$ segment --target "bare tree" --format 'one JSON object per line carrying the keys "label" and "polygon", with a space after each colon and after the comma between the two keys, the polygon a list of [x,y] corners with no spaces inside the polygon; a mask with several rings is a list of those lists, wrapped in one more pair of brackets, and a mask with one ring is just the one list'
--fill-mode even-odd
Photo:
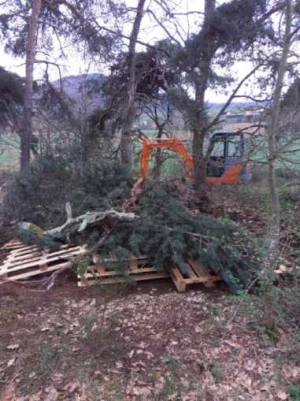
{"label": "bare tree", "polygon": [[[205,164],[203,151],[204,145],[204,136],[203,132],[205,127],[205,121],[203,117],[205,106],[204,99],[208,83],[211,66],[211,63],[215,53],[215,49],[212,43],[207,43],[205,47],[201,50],[202,55],[198,63],[199,72],[195,78],[195,101],[196,105],[195,118],[196,123],[193,127],[193,153],[194,165],[195,187],[199,188],[204,181],[206,172],[204,166]],[[216,3],[215,0],[205,0],[205,9],[203,26],[202,31],[204,33],[209,30],[212,17],[215,10]]]}
{"label": "bare tree", "polygon": [[32,9],[28,27],[28,34],[26,56],[26,78],[25,83],[24,106],[24,117],[22,134],[21,139],[21,170],[26,170],[30,162],[30,152],[32,133],[32,115],[33,93],[33,75],[36,47],[36,43],[38,28],[38,20],[41,9],[41,0],[32,0]]}
{"label": "bare tree", "polygon": [[287,64],[291,42],[292,9],[292,0],[285,0],[285,15],[286,21],[281,54],[279,63],[279,67],[274,91],[273,98],[273,103],[271,109],[269,125],[267,129],[268,149],[269,156],[268,165],[268,180],[271,204],[271,208],[269,236],[271,241],[270,243],[268,259],[272,265],[276,260],[279,239],[280,227],[280,205],[278,192],[276,183],[275,164],[277,157],[277,146],[278,124],[279,118],[281,97],[284,79],[287,68]]}
{"label": "bare tree", "polygon": [[138,2],[136,16],[134,22],[133,27],[130,38],[129,47],[128,58],[129,74],[128,91],[128,101],[127,105],[124,110],[121,137],[121,153],[122,163],[126,165],[130,170],[132,166],[132,152],[131,135],[131,131],[135,116],[135,103],[136,81],[135,62],[136,64],[136,52],[135,50],[142,19],[143,17],[144,7],[146,0],[139,0]]}

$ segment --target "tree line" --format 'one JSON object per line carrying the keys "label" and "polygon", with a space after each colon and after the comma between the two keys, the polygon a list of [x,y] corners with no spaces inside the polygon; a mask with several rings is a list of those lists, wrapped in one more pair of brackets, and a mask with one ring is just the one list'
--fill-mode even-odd
{"label": "tree line", "polygon": [[[122,164],[130,171],[133,164],[133,128],[135,120],[142,111],[149,110],[156,118],[156,125],[160,134],[165,126],[160,110],[164,110],[167,121],[172,120],[172,112],[177,111],[182,115],[187,129],[192,133],[192,154],[194,162],[195,189],[200,189],[204,181],[206,160],[204,142],[209,133],[213,131],[233,100],[241,96],[239,90],[246,85],[254,85],[254,94],[248,96],[270,101],[267,135],[269,151],[269,183],[272,196],[273,215],[278,215],[278,201],[275,188],[274,162],[277,156],[276,144],[283,87],[287,80],[297,81],[298,65],[295,49],[298,39],[300,7],[297,1],[287,0],[234,0],[218,4],[213,0],[205,0],[203,10],[181,12],[174,8],[173,2],[153,2],[149,4],[144,0],[137,0],[134,8],[120,2],[108,0],[91,0],[79,2],[70,0],[45,0],[17,1],[7,0],[2,2],[0,21],[1,38],[7,52],[25,58],[25,78],[20,85],[20,78],[11,79],[7,92],[6,72],[2,71],[2,93],[11,93],[9,97],[3,95],[1,118],[6,124],[15,107],[23,112],[15,112],[21,141],[21,170],[25,172],[30,164],[35,137],[34,132],[38,130],[34,116],[38,114],[39,105],[34,102],[34,69],[37,65],[44,66],[43,93],[39,98],[49,105],[56,116],[59,109],[64,118],[68,120],[68,129],[79,129],[86,158],[93,149],[98,136],[114,138],[117,133],[121,134],[119,153]],[[61,61],[68,55],[64,47],[65,42],[81,51],[84,58],[106,68],[109,72],[104,84],[93,88],[106,94],[104,103],[83,122],[79,120],[72,105],[61,91],[54,87],[48,73],[50,67],[61,70],[61,65],[51,58],[51,52],[58,44]],[[228,99],[214,117],[210,119],[205,101],[209,89],[228,93]],[[160,40],[148,43],[143,40],[143,28],[151,21],[162,32]],[[239,67],[241,61],[250,63],[248,74],[234,76],[231,71]],[[58,106],[53,110],[54,101]],[[190,21],[194,23],[191,29]]]}

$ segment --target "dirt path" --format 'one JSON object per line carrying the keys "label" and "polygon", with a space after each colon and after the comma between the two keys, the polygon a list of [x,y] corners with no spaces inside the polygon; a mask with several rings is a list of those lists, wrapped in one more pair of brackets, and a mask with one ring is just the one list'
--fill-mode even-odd
{"label": "dirt path", "polygon": [[[168,282],[156,283],[155,287],[150,283],[128,290],[121,287],[108,290],[101,288],[78,289],[74,282],[64,282],[61,286],[45,293],[30,291],[26,288],[15,285],[1,285],[0,290],[0,382],[2,386],[2,401],[75,400],[79,401],[102,400],[250,400],[288,400],[287,384],[300,382],[300,368],[297,364],[297,358],[289,359],[288,365],[284,362],[291,351],[288,336],[283,332],[277,345],[250,325],[249,317],[239,312],[237,319],[224,330],[236,307],[230,296],[219,289],[211,291],[190,291],[184,294],[178,294]],[[15,391],[16,398],[4,398],[3,388],[11,396]]]}

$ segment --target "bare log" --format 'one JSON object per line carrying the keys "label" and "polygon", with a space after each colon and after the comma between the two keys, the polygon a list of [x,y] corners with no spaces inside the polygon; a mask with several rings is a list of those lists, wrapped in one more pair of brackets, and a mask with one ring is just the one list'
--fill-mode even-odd
{"label": "bare log", "polygon": [[103,212],[88,212],[84,214],[74,218],[68,218],[66,222],[61,226],[45,231],[44,234],[60,240],[66,238],[66,236],[78,232],[78,233],[82,232],[88,228],[97,226],[102,227],[109,227],[114,226],[116,222],[122,221],[128,222],[136,220],[138,217],[133,213],[118,212],[114,210],[111,210]]}

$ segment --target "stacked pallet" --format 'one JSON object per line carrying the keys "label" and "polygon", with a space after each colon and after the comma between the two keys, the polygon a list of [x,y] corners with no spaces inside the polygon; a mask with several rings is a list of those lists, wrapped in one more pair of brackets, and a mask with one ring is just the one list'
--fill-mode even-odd
{"label": "stacked pallet", "polygon": [[[189,259],[188,271],[186,275],[183,275],[176,265],[167,271],[163,269],[159,271],[154,268],[148,256],[132,257],[121,262],[116,259],[107,259],[102,264],[95,255],[92,262],[83,275],[78,275],[78,286],[83,287],[92,285],[96,283],[105,285],[123,282],[144,281],[171,278],[179,292],[184,292],[190,284],[203,284],[207,287],[213,286],[216,281],[221,279],[217,276],[212,274],[203,266],[198,262]],[[2,248],[9,252],[7,257],[0,267],[0,279],[6,281],[11,281],[26,280],[72,266],[75,258],[79,256],[87,254],[87,248],[78,246],[62,245],[58,251],[51,252],[46,250],[41,251],[35,246],[27,246],[18,241],[11,241]]]}

